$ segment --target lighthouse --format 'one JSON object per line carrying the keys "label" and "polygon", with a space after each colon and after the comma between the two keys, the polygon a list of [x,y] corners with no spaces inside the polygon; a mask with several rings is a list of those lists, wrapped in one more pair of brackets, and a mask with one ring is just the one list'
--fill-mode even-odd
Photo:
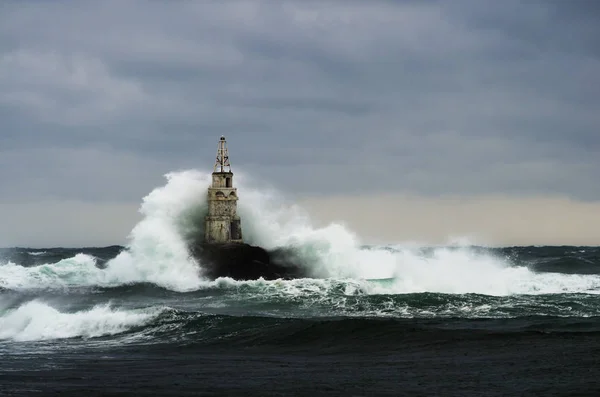
{"label": "lighthouse", "polygon": [[310,274],[302,264],[295,249],[288,249],[284,247],[269,251],[259,246],[252,245],[243,242],[240,218],[237,214],[237,190],[234,186],[226,140],[222,135],[219,140],[216,160],[212,176],[212,181],[207,193],[208,209],[204,222],[205,229],[203,234],[198,235],[188,242],[188,249],[191,255],[200,266],[200,271],[203,277],[214,280],[220,277],[228,277],[238,280],[256,280],[261,278],[267,280],[298,278],[308,277]]}
{"label": "lighthouse", "polygon": [[215,244],[234,243],[243,243],[240,217],[237,214],[237,190],[233,185],[233,175],[231,168],[225,136],[220,136],[216,159],[212,176],[212,183],[208,190],[208,213],[205,219],[205,243]]}

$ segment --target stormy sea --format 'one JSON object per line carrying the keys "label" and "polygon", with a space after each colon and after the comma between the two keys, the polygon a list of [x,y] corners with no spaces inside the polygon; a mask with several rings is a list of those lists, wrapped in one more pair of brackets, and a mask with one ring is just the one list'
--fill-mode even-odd
{"label": "stormy sea", "polygon": [[142,220],[132,229],[126,245],[92,248],[5,248],[0,251],[0,395],[13,396],[27,395],[120,396],[163,395],[177,396],[246,395],[283,396],[308,395],[371,396],[553,396],[600,395],[600,247],[542,246],[492,248],[467,244],[428,246],[407,242],[376,246],[362,243],[360,237],[340,223],[317,228],[300,208],[287,202],[274,191],[243,181],[239,188],[239,209],[246,242],[268,248],[291,247],[312,276],[304,279],[238,281],[225,278],[210,280],[202,276],[202,265],[189,256],[188,243],[201,233],[209,175],[194,170],[169,174],[165,185],[145,196],[140,208]]}

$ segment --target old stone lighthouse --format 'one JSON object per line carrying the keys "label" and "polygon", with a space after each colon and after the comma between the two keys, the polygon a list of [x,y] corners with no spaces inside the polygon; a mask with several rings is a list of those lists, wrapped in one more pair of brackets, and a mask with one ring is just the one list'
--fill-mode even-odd
{"label": "old stone lighthouse", "polygon": [[208,189],[208,214],[205,219],[205,242],[218,244],[227,243],[243,243],[240,217],[237,214],[237,189],[233,187],[233,175],[231,169],[225,136],[221,136],[219,142],[215,166],[212,175],[212,184]]}

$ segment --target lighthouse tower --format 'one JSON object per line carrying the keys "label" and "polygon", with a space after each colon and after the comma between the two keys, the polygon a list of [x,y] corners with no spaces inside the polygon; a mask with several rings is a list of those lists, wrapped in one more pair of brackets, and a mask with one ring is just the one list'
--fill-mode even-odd
{"label": "lighthouse tower", "polygon": [[237,214],[237,189],[233,187],[233,175],[231,169],[225,136],[221,136],[219,142],[215,166],[212,175],[212,184],[208,189],[208,214],[205,219],[205,242],[214,244],[233,243],[243,243],[240,217]]}

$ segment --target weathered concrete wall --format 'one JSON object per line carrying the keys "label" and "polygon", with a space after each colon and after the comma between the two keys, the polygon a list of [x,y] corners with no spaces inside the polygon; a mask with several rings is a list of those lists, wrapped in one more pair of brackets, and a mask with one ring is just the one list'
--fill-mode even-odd
{"label": "weathered concrete wall", "polygon": [[232,172],[217,172],[212,175],[213,184],[208,190],[208,216],[206,217],[205,232],[205,241],[208,243],[242,242],[241,224],[240,219],[237,215],[237,190],[232,186],[233,176]]}
{"label": "weathered concrete wall", "polygon": [[224,219],[220,218],[207,217],[206,221],[205,238],[205,242],[221,243],[230,241],[230,227],[231,221],[228,217]]}
{"label": "weathered concrete wall", "polygon": [[233,173],[231,172],[214,172],[212,175],[212,186],[210,187],[217,188],[233,187]]}

